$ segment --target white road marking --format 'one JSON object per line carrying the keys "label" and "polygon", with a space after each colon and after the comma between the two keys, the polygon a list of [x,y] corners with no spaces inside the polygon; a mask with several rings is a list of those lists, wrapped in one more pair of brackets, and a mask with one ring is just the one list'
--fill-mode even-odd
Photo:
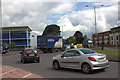
{"label": "white road marking", "polygon": [[25,78],[33,74],[31,73],[29,74],[24,76],[21,78]]}
{"label": "white road marking", "polygon": [[2,73],[2,75],[4,75],[11,72],[16,70],[17,69],[12,69],[12,70]]}

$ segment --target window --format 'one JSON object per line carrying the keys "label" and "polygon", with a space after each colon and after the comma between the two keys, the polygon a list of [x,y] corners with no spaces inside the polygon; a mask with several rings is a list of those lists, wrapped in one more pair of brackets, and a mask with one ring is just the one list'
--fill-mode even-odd
{"label": "window", "polygon": [[116,35],[116,40],[118,40],[118,35]]}
{"label": "window", "polygon": [[119,44],[117,40],[117,46]]}
{"label": "window", "polygon": [[80,49],[80,52],[81,50],[84,54],[88,54],[97,53],[95,51],[88,49]]}
{"label": "window", "polygon": [[120,32],[120,29],[118,29],[118,32]]}
{"label": "window", "polygon": [[75,55],[76,56],[80,56],[80,53],[79,52],[74,50],[73,52]]}
{"label": "window", "polygon": [[113,36],[111,36],[112,41],[113,40]]}
{"label": "window", "polygon": [[79,56],[81,54],[79,52],[75,50],[70,50],[72,51],[68,51],[63,54],[64,57],[68,57],[75,56]]}
{"label": "window", "polygon": [[9,39],[9,33],[2,33],[2,39]]}

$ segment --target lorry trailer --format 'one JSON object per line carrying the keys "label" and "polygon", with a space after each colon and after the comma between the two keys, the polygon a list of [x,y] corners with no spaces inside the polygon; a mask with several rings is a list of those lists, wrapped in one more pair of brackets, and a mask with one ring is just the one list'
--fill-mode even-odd
{"label": "lorry trailer", "polygon": [[37,36],[37,48],[41,50],[45,53],[49,52],[52,53],[55,51],[60,50],[64,50],[65,48],[64,39],[62,37],[56,36]]}

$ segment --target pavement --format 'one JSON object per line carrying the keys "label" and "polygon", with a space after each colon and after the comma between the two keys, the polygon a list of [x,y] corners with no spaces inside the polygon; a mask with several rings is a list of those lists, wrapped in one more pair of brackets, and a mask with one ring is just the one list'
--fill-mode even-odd
{"label": "pavement", "polygon": [[28,78],[43,78],[43,77],[30,72],[24,70],[19,68],[17,68],[10,66],[2,66],[2,78],[17,78],[21,79]]}
{"label": "pavement", "polygon": [[111,62],[110,60],[110,67],[108,68],[104,71],[96,71],[91,74],[86,74],[82,73],[82,71],[81,70],[69,69],[62,68],[61,70],[54,70],[52,66],[52,57],[57,55],[63,52],[49,53],[45,53],[47,54],[40,53],[40,63],[30,62],[29,62],[25,64],[23,64],[20,60],[20,55],[17,51],[16,54],[17,55],[6,55],[5,57],[5,54],[2,58],[3,65],[11,66],[17,68],[17,69],[19,68],[28,72],[31,72],[33,74],[39,75],[45,78],[116,78],[120,77],[117,75],[120,73],[118,69],[118,63],[120,62]]}

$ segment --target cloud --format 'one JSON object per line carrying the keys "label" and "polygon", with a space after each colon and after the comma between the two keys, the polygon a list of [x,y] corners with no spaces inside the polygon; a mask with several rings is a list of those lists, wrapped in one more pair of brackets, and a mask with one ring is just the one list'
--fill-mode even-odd
{"label": "cloud", "polygon": [[[95,33],[94,20],[94,13],[93,9],[89,9],[85,10],[79,11],[74,11],[71,13],[67,14],[60,18],[60,21],[59,19],[57,24],[60,25],[65,25],[69,27],[65,28],[64,32],[65,34],[63,35],[67,38],[68,37],[71,35],[68,36],[69,32],[68,31],[76,32],[74,31],[79,30],[85,34],[89,36],[87,37],[91,37],[92,33]],[[118,11],[118,6],[112,6],[108,7],[104,7],[98,8],[96,9],[97,21],[96,19],[97,23],[97,32],[101,32],[106,31],[111,29],[109,28],[115,27],[117,25]]]}
{"label": "cloud", "polygon": [[[37,1],[39,0],[25,0],[27,1],[20,0],[22,1],[14,0],[7,0],[6,2],[4,1],[2,2],[3,8],[3,26],[28,26],[34,31],[36,31],[40,33],[41,34],[44,30],[47,24],[48,24],[52,23],[52,19],[51,21],[48,17],[50,17],[51,16],[54,18],[58,18],[57,24],[61,27],[61,31],[62,30],[62,26],[64,27],[63,29],[64,33],[64,37],[72,36],[73,35],[75,31],[79,30],[85,34],[87,34],[90,38],[91,36],[91,34],[94,33],[94,14],[93,9],[89,8],[80,10],[81,11],[76,11],[75,7],[76,8],[77,8],[76,3],[77,1],[72,2],[61,2],[63,1],[55,2],[44,2],[43,0]],[[118,1],[115,1],[114,4],[109,4],[110,6],[98,8],[96,9],[97,19],[97,31],[99,32],[109,30],[109,28],[113,27],[118,24],[117,21],[118,13],[117,15],[118,8],[115,3]],[[106,0],[106,2],[109,1],[113,2],[113,0]],[[100,3],[95,3],[95,5],[100,5]],[[80,1],[78,0],[78,1],[79,3]],[[104,4],[106,4],[105,2]],[[46,19],[48,18],[48,20]],[[118,22],[120,22],[119,20]]]}
{"label": "cloud", "polygon": [[64,15],[66,16],[61,17],[61,19],[57,21],[58,25],[61,27],[61,31],[62,31],[62,27],[63,27],[63,31],[74,31],[80,29],[78,27],[74,27],[68,17],[69,16]]}
{"label": "cloud", "polygon": [[64,14],[73,10],[74,8],[75,3],[66,2],[68,3],[62,2],[44,2],[46,3],[42,2],[44,3],[40,2],[32,2],[32,4],[30,0],[30,2],[16,2],[18,1],[14,2],[13,1],[9,2],[4,2],[2,3],[3,7],[3,26],[28,26],[34,31],[39,31],[41,33],[43,32],[47,24],[51,24],[52,22],[52,20],[46,20],[46,18],[50,15],[56,14],[58,15],[59,13],[59,16],[55,16],[57,17],[60,17],[62,13],[63,14]]}
{"label": "cloud", "polygon": [[112,0],[108,2],[98,2],[100,3],[96,2],[93,4],[96,6],[100,6],[101,5],[105,6],[112,5],[117,5],[118,4],[118,0]]}
{"label": "cloud", "polygon": [[120,1],[118,4],[118,24],[120,27],[120,9],[119,11],[120,7]]}
{"label": "cloud", "polygon": [[1,0],[4,2],[12,2],[12,1],[17,3],[18,2],[31,2],[29,3],[36,2],[118,2],[120,0]]}
{"label": "cloud", "polygon": [[43,34],[38,31],[32,31],[33,34],[41,35]]}
{"label": "cloud", "polygon": [[74,4],[72,3],[67,2],[69,3],[63,3],[63,5],[58,6],[54,8],[51,10],[50,9],[50,13],[55,14],[63,14],[73,10],[74,8]]}
{"label": "cloud", "polygon": [[[47,16],[50,14],[53,14],[49,12],[53,11],[53,8],[55,11],[55,8],[63,5],[67,3],[53,2],[44,2],[46,3],[36,2],[31,3],[29,2],[18,2],[20,3],[16,2],[4,2],[2,3],[3,7],[3,26],[23,26],[27,25],[28,26],[34,31],[34,30],[37,31],[35,30],[42,32],[43,32],[45,27],[48,24],[46,23],[51,23],[52,21],[50,20],[46,21]],[[55,13],[55,14],[59,13],[59,11],[53,13]],[[66,6],[68,6],[67,4]]]}

